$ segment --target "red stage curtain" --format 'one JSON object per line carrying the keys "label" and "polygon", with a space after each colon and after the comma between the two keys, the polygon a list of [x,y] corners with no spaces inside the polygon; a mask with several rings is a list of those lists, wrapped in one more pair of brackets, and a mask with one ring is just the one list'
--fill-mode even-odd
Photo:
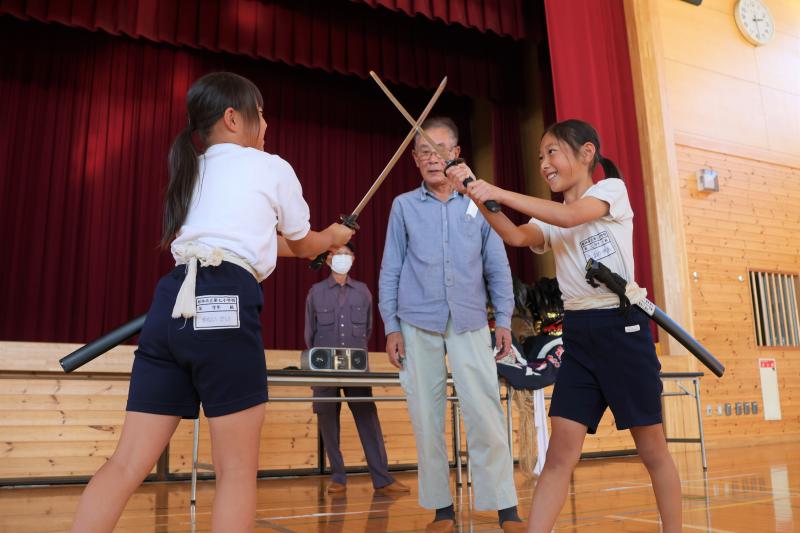
{"label": "red stage curtain", "polygon": [[448,24],[459,24],[465,27],[475,28],[481,31],[491,31],[499,35],[508,36],[518,39],[525,37],[523,10],[523,0],[449,0],[445,1],[429,0],[352,0],[358,2],[363,2],[375,7],[382,7],[395,11],[399,11],[411,16],[421,15],[432,20],[438,19]]}
{"label": "red stage curtain", "polygon": [[552,66],[553,85],[557,120],[576,118],[589,122],[597,129],[601,143],[601,153],[617,163],[625,179],[634,213],[634,256],[637,282],[653,294],[652,273],[645,206],[634,97],[623,5],[621,0],[544,0]]}
{"label": "red stage curtain", "polygon": [[[514,105],[502,104],[498,103],[493,105],[492,112],[493,169],[494,181],[498,186],[511,190],[524,193],[526,189],[523,157],[535,157],[534,147],[522,147],[520,124],[520,109]],[[533,255],[529,249],[506,246],[512,273],[526,283],[531,283],[539,277],[534,265]],[[520,224],[527,222],[529,218],[506,208],[506,213],[513,222]]]}
{"label": "red stage curtain", "polygon": [[[480,35],[459,26],[435,27],[428,20],[407,17],[344,0],[135,0],[120,2],[113,0],[39,0],[35,2],[19,0],[0,0],[0,11],[23,19],[50,22],[175,45],[243,55],[366,78],[370,69],[380,73],[384,79],[407,86],[429,88],[437,86],[443,75],[448,75],[448,90],[456,93],[499,100],[513,99],[518,92],[517,73],[519,61],[514,41],[491,34]],[[492,2],[486,0],[487,13],[504,11],[488,9]]]}
{"label": "red stage curtain", "polygon": [[[265,96],[265,115],[269,125],[266,148],[288,160],[296,170],[312,210],[312,227],[322,228],[355,206],[408,131],[406,122],[371,82],[216,54],[0,17],[0,45],[5,52],[0,68],[0,202],[0,239],[5,249],[0,280],[0,340],[84,342],[147,311],[157,279],[171,268],[172,258],[156,249],[160,234],[162,195],[167,182],[166,155],[174,135],[185,125],[184,96],[191,82],[208,71],[226,69],[246,75],[257,83]],[[264,338],[267,347],[294,349],[302,347],[303,305],[308,288],[325,274],[311,272],[305,261],[281,259],[275,273],[265,282]],[[405,155],[358,221],[362,228],[356,238],[357,260],[352,274],[376,290],[388,214],[393,197],[418,185],[419,175],[409,155]],[[466,98],[444,94],[435,112],[452,115],[460,124],[467,124],[470,102]],[[412,114],[418,114],[431,94],[430,90],[394,89]],[[383,349],[382,322],[377,318],[370,349]],[[462,143],[469,154],[468,127]]]}

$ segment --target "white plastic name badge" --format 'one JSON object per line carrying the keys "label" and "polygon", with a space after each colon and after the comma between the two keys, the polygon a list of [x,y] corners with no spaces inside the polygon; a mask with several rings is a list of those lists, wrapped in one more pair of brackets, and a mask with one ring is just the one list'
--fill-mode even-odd
{"label": "white plastic name badge", "polygon": [[205,295],[196,297],[196,315],[193,322],[195,330],[225,329],[240,328],[239,311],[239,295]]}

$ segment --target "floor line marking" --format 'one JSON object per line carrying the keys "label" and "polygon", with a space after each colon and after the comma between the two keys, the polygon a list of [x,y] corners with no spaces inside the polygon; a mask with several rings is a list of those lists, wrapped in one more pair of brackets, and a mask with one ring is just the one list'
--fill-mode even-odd
{"label": "floor line marking", "polygon": [[[639,518],[627,517],[619,515],[607,515],[607,518],[619,520],[639,522],[644,523],[661,525],[661,520],[655,520]],[[705,531],[713,533],[736,533],[732,531],[714,528],[683,523],[681,528],[688,529],[692,529]]]}

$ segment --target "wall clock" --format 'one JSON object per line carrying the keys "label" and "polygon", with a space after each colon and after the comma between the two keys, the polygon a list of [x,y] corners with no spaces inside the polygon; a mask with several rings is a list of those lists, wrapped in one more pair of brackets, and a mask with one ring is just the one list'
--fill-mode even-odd
{"label": "wall clock", "polygon": [[760,0],[737,0],[734,10],[736,24],[743,35],[751,44],[758,46],[766,44],[772,37],[774,33],[774,25],[772,17],[766,5]]}

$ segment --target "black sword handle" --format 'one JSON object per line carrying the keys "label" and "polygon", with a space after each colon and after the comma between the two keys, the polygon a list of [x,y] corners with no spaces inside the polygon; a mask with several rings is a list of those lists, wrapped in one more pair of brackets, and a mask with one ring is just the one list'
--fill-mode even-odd
{"label": "black sword handle", "polygon": [[[358,214],[352,214],[350,215],[340,215],[340,223],[345,226],[357,232],[360,228],[356,221]],[[320,269],[326,262],[329,252],[325,251],[317,256],[310,264],[310,268],[316,271]]]}
{"label": "black sword handle", "polygon": [[[484,202],[484,206],[491,212],[496,213],[501,211],[501,205],[494,200],[488,200]],[[464,158],[456,158],[458,159],[449,160],[445,162],[445,167],[444,172],[447,173],[447,170],[454,166],[465,162]],[[470,176],[462,182],[465,188],[470,183],[474,181],[474,177]]]}
{"label": "black sword handle", "polygon": [[617,274],[613,272],[600,262],[590,258],[587,262],[585,280],[593,287],[599,287],[597,281],[601,282],[610,290],[619,297],[621,310],[627,317],[630,307],[630,302],[626,295],[627,281]]}
{"label": "black sword handle", "polygon": [[112,348],[139,333],[143,326],[147,315],[142,315],[80,348],[59,360],[59,362],[65,372],[69,373],[98,357]]}

